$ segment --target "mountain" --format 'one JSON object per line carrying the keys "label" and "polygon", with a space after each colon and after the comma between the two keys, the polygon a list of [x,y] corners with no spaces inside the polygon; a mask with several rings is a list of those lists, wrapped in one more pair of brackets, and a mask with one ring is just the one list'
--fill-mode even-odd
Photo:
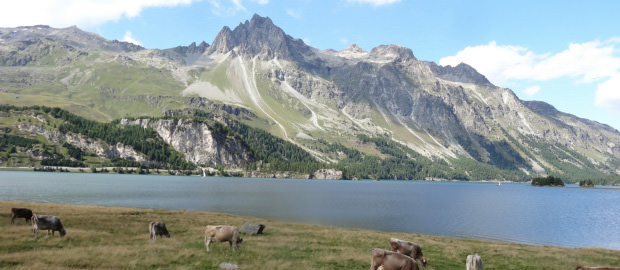
{"label": "mountain", "polygon": [[[613,178],[620,174],[620,132],[608,126],[558,111],[550,105],[539,101],[521,101],[511,90],[494,85],[469,65],[443,66],[417,59],[410,49],[397,45],[381,45],[367,51],[355,45],[341,51],[316,49],[288,35],[268,18],[256,15],[234,28],[223,27],[210,45],[205,42],[167,49],[147,49],[127,43],[107,40],[75,28],[55,29],[44,26],[0,28],[0,97],[4,103],[19,105],[53,104],[90,119],[105,121],[126,117],[159,117],[170,111],[195,109],[209,112],[226,108],[234,118],[250,126],[262,129],[301,148],[322,163],[351,168],[376,157],[388,172],[373,172],[359,177],[394,178],[403,176],[388,173],[396,167],[414,168],[416,177],[483,179],[505,178],[522,179],[551,174],[570,179]],[[357,159],[351,148],[367,158]]]}

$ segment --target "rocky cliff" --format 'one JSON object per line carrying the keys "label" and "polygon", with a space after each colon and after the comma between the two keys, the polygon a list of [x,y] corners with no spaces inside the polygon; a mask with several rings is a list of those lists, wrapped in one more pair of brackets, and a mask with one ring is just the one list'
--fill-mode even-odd
{"label": "rocky cliff", "polygon": [[147,128],[152,128],[162,137],[165,142],[169,144],[177,151],[184,153],[186,160],[198,164],[212,166],[220,165],[224,166],[239,167],[254,160],[249,150],[245,144],[233,136],[226,136],[226,134],[219,132],[214,132],[214,124],[211,125],[204,121],[199,121],[191,119],[160,119],[156,120],[146,119],[140,119],[134,120],[122,119],[120,123],[126,125],[137,125]]}

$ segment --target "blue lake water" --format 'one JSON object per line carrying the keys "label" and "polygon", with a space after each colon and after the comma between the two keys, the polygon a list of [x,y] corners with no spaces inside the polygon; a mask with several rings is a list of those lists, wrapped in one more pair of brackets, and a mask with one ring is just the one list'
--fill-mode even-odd
{"label": "blue lake water", "polygon": [[606,189],[560,188],[534,187],[527,184],[508,183],[498,186],[494,183],[442,182],[410,181],[327,181],[315,180],[197,177],[172,176],[0,171],[0,201],[24,201],[74,204],[209,211],[349,228],[355,228],[496,240],[530,244],[572,247],[600,247],[620,250],[620,190]]}

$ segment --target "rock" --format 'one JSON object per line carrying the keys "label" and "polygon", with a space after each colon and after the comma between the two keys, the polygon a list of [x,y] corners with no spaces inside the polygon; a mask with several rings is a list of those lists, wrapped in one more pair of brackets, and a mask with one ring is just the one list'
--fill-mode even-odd
{"label": "rock", "polygon": [[226,269],[230,270],[235,269],[239,269],[239,266],[235,264],[226,262],[222,262],[224,263],[220,263],[218,267],[220,269]]}
{"label": "rock", "polygon": [[241,226],[240,231],[242,233],[249,235],[253,235],[262,234],[263,231],[266,225],[249,222],[247,222]]}
{"label": "rock", "polygon": [[343,172],[335,169],[319,169],[314,173],[312,178],[314,179],[331,180],[342,180],[343,178]]}

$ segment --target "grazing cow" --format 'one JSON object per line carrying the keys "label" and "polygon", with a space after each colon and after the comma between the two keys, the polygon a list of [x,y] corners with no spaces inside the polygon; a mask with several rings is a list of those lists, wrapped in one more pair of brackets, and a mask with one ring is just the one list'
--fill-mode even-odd
{"label": "grazing cow", "polygon": [[66,232],[59,218],[55,216],[45,215],[38,215],[34,214],[31,219],[33,227],[34,237],[35,241],[38,237],[39,230],[47,230],[49,235],[51,230],[51,234],[53,237],[55,231],[59,231],[60,236],[63,237],[66,233]]}
{"label": "grazing cow", "polygon": [[167,229],[165,223],[159,221],[149,222],[149,229],[150,239],[152,240],[156,240],[158,235],[159,236],[165,236],[170,239],[170,234]]}
{"label": "grazing cow", "polygon": [[371,252],[372,257],[371,262],[371,270],[376,270],[380,267],[384,270],[419,270],[418,266],[414,259],[410,257],[396,252],[375,248]]}
{"label": "grazing cow", "polygon": [[427,259],[423,255],[421,248],[419,245],[413,242],[406,241],[395,238],[390,238],[390,242],[391,250],[408,256],[415,260],[419,260],[425,268],[427,263]]}
{"label": "grazing cow", "polygon": [[484,268],[482,259],[480,255],[476,254],[471,254],[473,255],[468,255],[466,259],[466,270],[483,270]]}
{"label": "grazing cow", "polygon": [[577,265],[576,270],[620,270],[620,267],[592,267],[582,266],[578,266]]}
{"label": "grazing cow", "polygon": [[205,236],[204,240],[207,251],[210,251],[210,246],[212,241],[223,242],[229,242],[230,246],[233,251],[241,247],[243,240],[240,236],[238,228],[234,226],[220,225],[219,226],[207,225],[205,231]]}
{"label": "grazing cow", "polygon": [[23,218],[26,220],[27,224],[31,219],[33,215],[32,211],[30,209],[24,208],[12,208],[11,211],[11,224],[14,224],[14,220],[17,218]]}

